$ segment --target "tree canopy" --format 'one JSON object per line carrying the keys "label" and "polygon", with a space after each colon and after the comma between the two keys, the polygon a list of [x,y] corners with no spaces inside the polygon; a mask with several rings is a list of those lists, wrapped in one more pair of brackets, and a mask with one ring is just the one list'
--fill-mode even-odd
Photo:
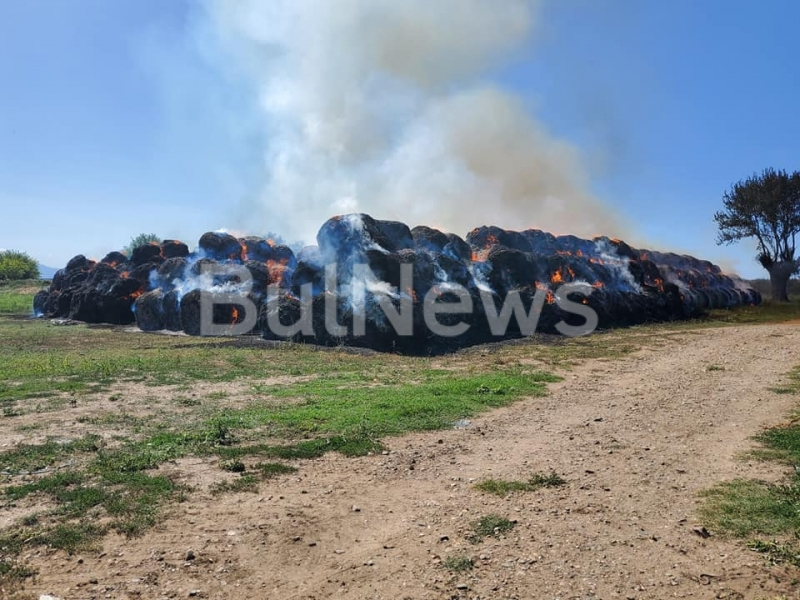
{"label": "tree canopy", "polygon": [[146,245],[153,242],[158,243],[162,241],[156,234],[148,233],[141,233],[131,239],[130,243],[125,248],[123,251],[127,256],[130,256],[135,248]]}
{"label": "tree canopy", "polygon": [[800,269],[800,263],[796,258],[796,238],[800,230],[800,172],[796,171],[790,174],[783,170],[766,169],[760,174],[755,174],[734,184],[723,196],[723,210],[716,212],[714,218],[719,228],[717,240],[719,244],[731,244],[747,238],[754,238],[758,245],[758,260],[769,273],[773,286],[773,300],[787,300],[786,287],[789,278]]}
{"label": "tree canopy", "polygon": [[37,261],[26,253],[12,250],[9,250],[0,252],[0,281],[9,280],[38,279],[40,275]]}

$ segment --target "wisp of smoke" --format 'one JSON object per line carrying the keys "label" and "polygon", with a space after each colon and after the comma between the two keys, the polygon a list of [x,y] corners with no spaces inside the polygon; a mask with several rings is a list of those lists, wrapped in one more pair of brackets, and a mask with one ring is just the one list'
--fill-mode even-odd
{"label": "wisp of smoke", "polygon": [[291,237],[314,238],[309,226],[335,213],[366,212],[380,218],[434,226],[461,234],[477,225],[489,224],[518,229],[535,228],[580,235],[624,235],[619,218],[588,191],[588,178],[575,147],[550,135],[514,93],[492,82],[489,73],[526,47],[535,31],[540,14],[540,0],[339,0],[207,0],[205,13],[226,56],[247,73],[259,91],[267,144],[263,155],[265,176],[262,188],[255,192],[248,208],[249,225],[278,230]]}

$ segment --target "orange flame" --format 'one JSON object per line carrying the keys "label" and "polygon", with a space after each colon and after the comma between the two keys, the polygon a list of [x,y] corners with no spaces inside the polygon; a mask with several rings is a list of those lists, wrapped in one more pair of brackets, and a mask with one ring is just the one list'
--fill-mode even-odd
{"label": "orange flame", "polygon": [[551,282],[554,283],[562,283],[563,281],[563,277],[560,270],[556,270],[551,277]]}
{"label": "orange flame", "polygon": [[490,248],[486,248],[477,252],[473,251],[471,257],[473,262],[484,262],[488,259],[488,255],[490,251]]}
{"label": "orange flame", "polygon": [[537,281],[535,284],[536,289],[542,291],[546,291],[547,294],[546,301],[548,304],[552,304],[555,302],[555,298],[552,292],[549,287],[545,284],[541,282]]}
{"label": "orange flame", "polygon": [[270,283],[273,284],[280,285],[283,281],[288,265],[288,259],[285,258],[279,261],[273,260],[268,260],[266,264],[270,274]]}
{"label": "orange flame", "polygon": [[493,247],[499,244],[498,238],[494,234],[490,234],[486,236],[486,242],[483,249],[477,251],[473,251],[471,257],[473,262],[485,262],[488,258],[489,253]]}

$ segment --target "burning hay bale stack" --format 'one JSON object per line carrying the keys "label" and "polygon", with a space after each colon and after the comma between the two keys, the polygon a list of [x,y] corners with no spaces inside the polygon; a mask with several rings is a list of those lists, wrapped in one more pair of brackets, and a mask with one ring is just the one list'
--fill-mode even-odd
{"label": "burning hay bale stack", "polygon": [[49,289],[41,292],[34,299],[35,314],[74,319],[94,323],[129,324],[135,320],[132,308],[134,301],[151,287],[150,280],[151,274],[159,269],[165,261],[165,256],[189,255],[188,247],[180,242],[169,240],[161,244],[153,243],[136,248],[129,257],[120,252],[111,252],[98,262],[79,255],[70,260],[65,267],[57,272]]}
{"label": "burning hay bale stack", "polygon": [[[692,257],[632,248],[622,241],[603,237],[588,240],[570,236],[556,236],[539,230],[513,231],[481,226],[463,238],[422,225],[411,229],[401,222],[377,220],[361,213],[330,218],[318,231],[317,245],[304,248],[296,255],[289,247],[256,237],[237,238],[225,232],[204,233],[195,252],[177,240],[140,246],[129,257],[114,251],[98,262],[77,255],[57,274],[50,288],[35,297],[36,314],[118,324],[136,323],[144,331],[172,330],[194,335],[212,335],[248,331],[270,339],[284,339],[328,345],[344,344],[415,353],[435,352],[531,333],[531,323],[539,333],[560,331],[559,324],[581,326],[591,308],[601,328],[692,317],[708,309],[760,303],[760,295],[712,264]],[[566,294],[558,295],[565,284],[574,284]]]}

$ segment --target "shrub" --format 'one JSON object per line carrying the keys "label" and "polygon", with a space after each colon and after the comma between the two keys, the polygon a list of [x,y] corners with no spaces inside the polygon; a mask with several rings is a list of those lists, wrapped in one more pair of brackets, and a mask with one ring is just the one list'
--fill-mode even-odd
{"label": "shrub", "polygon": [[9,250],[0,252],[0,281],[7,280],[38,279],[40,274],[37,261],[24,252]]}
{"label": "shrub", "polygon": [[130,257],[135,248],[146,245],[152,242],[160,243],[162,240],[157,235],[150,233],[151,234],[142,233],[131,239],[130,243],[125,248],[123,252]]}

